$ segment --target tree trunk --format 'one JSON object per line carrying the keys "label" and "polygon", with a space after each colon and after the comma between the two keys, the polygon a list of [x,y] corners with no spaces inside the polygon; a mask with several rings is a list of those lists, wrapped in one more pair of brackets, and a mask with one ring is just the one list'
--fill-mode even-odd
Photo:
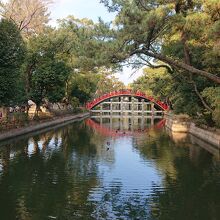
{"label": "tree trunk", "polygon": [[36,103],[35,115],[34,113],[34,118],[38,119],[39,117],[39,112],[41,112],[41,110],[40,105],[37,105]]}
{"label": "tree trunk", "polygon": [[199,92],[197,88],[197,86],[195,82],[193,82],[194,88],[194,90],[197,95],[200,99],[203,105],[208,111],[213,112],[213,111],[208,105],[203,98]]}
{"label": "tree trunk", "polygon": [[9,108],[7,107],[3,107],[1,108],[2,110],[2,117],[6,119],[8,119],[9,115]]}

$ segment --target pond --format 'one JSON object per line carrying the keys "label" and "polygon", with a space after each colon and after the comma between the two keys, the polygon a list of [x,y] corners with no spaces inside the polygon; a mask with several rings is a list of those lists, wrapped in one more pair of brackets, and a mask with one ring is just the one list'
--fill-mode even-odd
{"label": "pond", "polygon": [[219,150],[191,136],[172,134],[164,128],[164,120],[157,120],[134,118],[89,119],[79,122],[70,123],[61,127],[0,143],[0,219],[7,220],[30,220],[59,219],[63,220],[76,219],[110,220],[116,219],[179,220],[203,220],[220,219],[220,169]]}

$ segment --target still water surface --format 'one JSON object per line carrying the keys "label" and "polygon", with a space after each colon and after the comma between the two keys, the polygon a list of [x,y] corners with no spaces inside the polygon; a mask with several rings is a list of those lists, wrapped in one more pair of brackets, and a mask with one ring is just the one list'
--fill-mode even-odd
{"label": "still water surface", "polygon": [[81,122],[77,122],[39,134],[34,135],[17,140],[0,143],[0,220],[7,220],[35,220],[58,219],[62,220],[89,219],[101,220],[124,219],[170,220],[220,220],[220,170],[219,151],[192,137],[174,136],[168,133],[163,126],[163,122],[155,121],[154,126],[151,120],[140,121],[139,119],[133,121],[128,119],[98,120],[87,119]]}

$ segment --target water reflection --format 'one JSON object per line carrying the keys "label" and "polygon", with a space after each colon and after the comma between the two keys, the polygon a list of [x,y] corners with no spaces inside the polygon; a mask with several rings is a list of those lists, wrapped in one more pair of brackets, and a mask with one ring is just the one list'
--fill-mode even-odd
{"label": "water reflection", "polygon": [[96,150],[94,145],[90,144],[90,134],[83,124],[77,124],[82,128],[77,132],[77,125],[72,125],[56,131],[52,131],[45,134],[35,136],[17,143],[11,143],[1,148],[1,156],[3,168],[0,175],[0,191],[1,195],[0,204],[1,210],[0,214],[2,219],[47,219],[48,216],[61,216],[65,218],[69,216],[86,216],[83,209],[91,210],[91,206],[85,202],[90,188],[97,184],[96,171],[97,173],[97,165],[93,159],[93,155],[95,155]]}
{"label": "water reflection", "polygon": [[86,120],[86,124],[93,129],[98,132],[103,136],[113,136],[117,137],[124,136],[133,136],[142,135],[149,131],[149,130],[154,128],[156,129],[160,129],[164,127],[165,123],[165,119],[142,118],[135,117],[127,118],[122,117],[122,118],[115,117],[103,118],[102,117],[98,118],[97,117],[94,119],[90,119]]}
{"label": "water reflection", "polygon": [[124,119],[114,119],[90,120],[70,124],[60,128],[27,137],[23,139],[10,141],[1,144],[0,153],[0,219],[94,219],[144,219],[154,220],[190,219],[195,220],[220,219],[220,194],[219,190],[220,182],[219,150],[213,148],[192,137],[175,137],[163,128],[164,121],[154,121],[147,119]]}

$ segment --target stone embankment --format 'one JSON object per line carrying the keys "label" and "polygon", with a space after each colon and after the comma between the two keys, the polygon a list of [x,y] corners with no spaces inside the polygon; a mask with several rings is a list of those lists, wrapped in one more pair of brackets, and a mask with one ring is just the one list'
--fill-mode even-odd
{"label": "stone embankment", "polygon": [[6,132],[0,133],[0,141],[16,137],[23,135],[40,130],[58,125],[63,124],[68,122],[85,118],[89,116],[89,113],[80,113],[82,114],[71,115],[59,118],[57,118],[51,121],[43,122],[39,122],[39,124],[37,124],[21,128],[15,129],[10,130]]}
{"label": "stone embankment", "polygon": [[220,132],[210,131],[208,129],[204,129],[199,127],[195,125],[195,123],[188,121],[190,120],[185,120],[177,117],[174,115],[167,114],[166,117],[166,127],[170,129],[172,132],[179,133],[189,133],[219,148],[220,148]]}

